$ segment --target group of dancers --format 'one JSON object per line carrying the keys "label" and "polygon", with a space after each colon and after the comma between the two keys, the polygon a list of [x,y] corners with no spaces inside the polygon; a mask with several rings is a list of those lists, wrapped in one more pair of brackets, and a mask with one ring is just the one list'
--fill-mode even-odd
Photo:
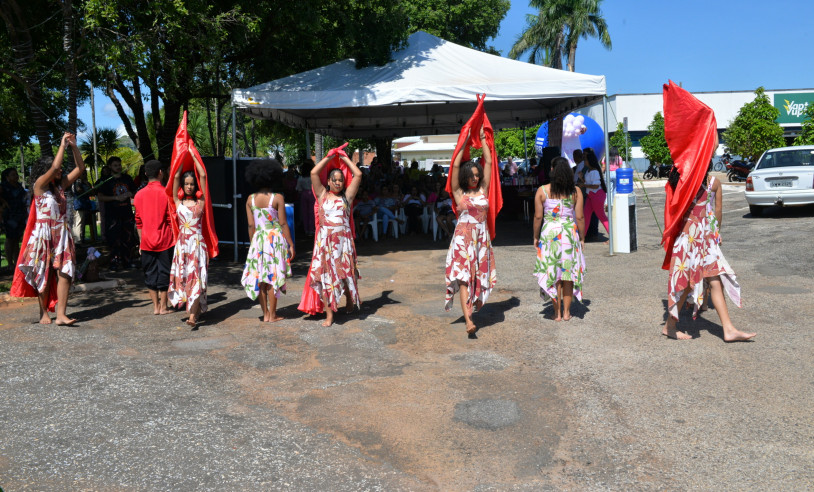
{"label": "group of dancers", "polygon": [[[144,164],[149,184],[134,197],[144,272],[155,314],[167,314],[169,305],[186,307],[192,327],[207,309],[206,296],[208,260],[212,254],[212,235],[206,232],[207,219],[206,171],[196,152],[189,150],[195,169],[184,172],[183,166],[173,166],[171,189],[161,186],[164,168],[157,160]],[[709,175],[709,169],[698,171],[700,162],[711,157],[709,141],[692,158],[673,169],[667,187],[666,228],[663,240],[667,254],[664,268],[669,270],[667,320],[661,333],[675,339],[692,338],[677,328],[678,314],[688,298],[694,305],[694,317],[705,304],[706,286],[722,323],[725,341],[749,340],[756,334],[737,331],[729,318],[723,291],[740,306],[739,287],[731,268],[720,251],[721,184]],[[484,305],[497,281],[493,247],[494,219],[501,200],[493,188],[494,162],[494,136],[479,99],[480,116],[469,120],[461,133],[447,183],[457,218],[446,259],[445,278],[446,287],[445,310],[450,310],[457,292],[468,336],[478,331],[472,315]],[[33,169],[35,222],[29,221],[15,273],[12,295],[36,295],[39,299],[40,323],[52,323],[48,311],[57,306],[56,324],[67,325],[76,322],[65,314],[68,294],[76,266],[73,239],[65,219],[66,209],[64,190],[85,171],[74,135],[65,133],[55,159],[41,158]],[[344,297],[348,313],[361,306],[352,209],[363,175],[341,147],[332,149],[310,172],[316,224],[313,252],[299,309],[313,315],[324,311],[323,327],[331,325]],[[570,321],[573,298],[581,301],[585,271],[583,193],[576,184],[569,160],[559,157],[552,160],[550,182],[539,187],[534,200],[533,241],[537,254],[533,272],[542,298],[552,301],[555,321]],[[283,196],[274,192],[283,178],[282,166],[274,159],[252,161],[244,176],[255,191],[247,198],[246,207],[251,242],[240,282],[249,298],[260,302],[264,322],[278,322],[277,299],[285,293],[295,249],[287,221]],[[77,167],[65,176],[61,165],[66,147],[72,149]],[[482,158],[477,161],[468,159],[469,145],[482,148]],[[704,127],[674,130],[702,133]],[[670,144],[670,118],[666,115],[667,136]],[[665,114],[669,94],[665,87]]]}

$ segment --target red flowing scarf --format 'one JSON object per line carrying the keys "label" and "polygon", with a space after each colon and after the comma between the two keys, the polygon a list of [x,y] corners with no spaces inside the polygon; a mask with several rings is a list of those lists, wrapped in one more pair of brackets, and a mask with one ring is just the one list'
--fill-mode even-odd
{"label": "red flowing scarf", "polygon": [[[166,193],[168,197],[172,228],[176,242],[179,234],[176,208],[172,193],[173,183],[175,174],[180,167],[182,172],[193,171],[200,190],[200,180],[190,150],[203,165],[203,160],[188,132],[187,125],[187,111],[184,111],[183,117],[176,133],[171,160],[170,178],[166,186]],[[208,187],[209,180],[207,180],[207,187],[205,191],[205,209],[202,221],[202,232],[207,248],[209,258],[214,258],[219,254],[218,241],[214,224],[211,199]],[[182,190],[178,189],[181,194]]]}
{"label": "red flowing scarf", "polygon": [[[494,139],[494,132],[483,106],[485,94],[477,96],[477,106],[473,114],[461,129],[452,159],[453,163],[458,153],[463,152],[462,162],[468,161],[470,157],[469,147],[481,148],[479,132],[482,126],[486,137],[486,143],[490,151],[492,159],[492,167],[488,197],[489,206],[487,218],[487,226],[492,240],[496,237],[495,223],[496,217],[502,207],[503,202],[500,184],[500,174],[495,152]],[[447,176],[446,191],[452,196],[452,172]],[[457,216],[457,208],[454,198],[451,203],[453,210]]]}
{"label": "red flowing scarf", "polygon": [[[341,156],[348,157],[344,149],[348,146],[347,142],[341,146],[330,150],[326,155],[331,158],[320,173],[320,181],[326,188],[326,194],[331,192],[327,190],[328,176],[333,169],[339,169],[343,174],[346,186],[351,182],[353,175],[351,170],[344,161],[342,161]],[[323,302],[316,291],[310,285],[311,271],[310,266],[309,269],[298,310],[306,313],[310,315],[315,315],[323,312]],[[317,224],[317,232],[314,239],[314,248],[316,248],[319,224],[319,210],[321,197],[316,197],[316,193],[314,193],[316,198],[314,206],[314,210],[315,224]],[[350,218],[350,224],[351,232],[355,238],[355,225],[353,217],[352,203],[348,203]]]}
{"label": "red flowing scarf", "polygon": [[[26,281],[24,274],[18,267],[15,267],[10,294],[13,297],[38,297],[38,291]],[[17,261],[16,265],[22,264],[25,260],[26,248],[36,222],[37,213],[34,199],[32,198],[27,222],[23,237],[21,249]],[[53,312],[57,303],[57,276],[55,270],[49,266],[48,271],[49,278],[48,281],[48,310]]]}
{"label": "red flowing scarf", "polygon": [[675,166],[681,175],[675,190],[669,184],[665,184],[666,196],[664,214],[665,226],[662,241],[666,253],[662,268],[666,270],[670,268],[673,246],[676,238],[682,230],[685,215],[694,201],[705,176],[713,152],[717,144],[717,124],[713,110],[700,101],[687,91],[670,81],[663,87],[663,100],[665,137]]}

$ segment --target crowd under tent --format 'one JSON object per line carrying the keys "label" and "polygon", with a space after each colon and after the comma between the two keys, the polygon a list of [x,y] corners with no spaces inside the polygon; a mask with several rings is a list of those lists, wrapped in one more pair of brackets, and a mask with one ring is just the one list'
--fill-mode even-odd
{"label": "crowd under tent", "polygon": [[[233,126],[233,143],[236,111],[261,119],[269,119],[310,132],[342,138],[400,137],[414,135],[457,133],[475,108],[477,94],[487,94],[484,105],[494,129],[525,127],[562,116],[577,109],[602,100],[606,97],[605,77],[564,71],[505,58],[454,44],[420,30],[409,37],[406,47],[392,53],[392,61],[383,66],[356,67],[353,58],[251,87],[232,90]],[[236,173],[237,148],[233,148],[233,173]],[[235,258],[237,258],[237,223],[235,219]],[[235,191],[233,208],[236,215],[239,208]]]}

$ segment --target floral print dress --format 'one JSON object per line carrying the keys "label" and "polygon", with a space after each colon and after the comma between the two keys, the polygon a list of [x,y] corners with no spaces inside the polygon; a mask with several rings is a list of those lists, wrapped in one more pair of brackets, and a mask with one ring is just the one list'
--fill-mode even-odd
{"label": "floral print dress", "polygon": [[706,188],[700,190],[685,219],[683,230],[676,239],[673,247],[668,288],[668,311],[673,318],[678,319],[679,313],[677,304],[684,290],[689,287],[688,301],[694,304],[693,317],[697,316],[698,310],[704,301],[704,278],[719,276],[725,292],[738,307],[742,307],[739,284],[733,271],[721,252],[719,226],[714,213],[715,193],[711,189],[714,179],[710,177]]}
{"label": "floral print dress", "polygon": [[342,297],[349,292],[354,305],[360,305],[357,282],[359,275],[357,267],[357,257],[350,224],[350,208],[343,197],[326,190],[319,202],[319,229],[316,236],[311,265],[310,285],[321,299],[327,298],[330,308],[335,312]]}
{"label": "floral print dress", "polygon": [[289,252],[289,246],[283,234],[283,230],[279,221],[278,212],[272,205],[275,194],[271,194],[268,207],[260,208],[255,206],[255,195],[251,195],[251,206],[255,227],[255,232],[252,238],[241,280],[244,289],[249,298],[256,300],[260,290],[260,284],[265,283],[272,286],[275,297],[279,298],[286,290],[286,281],[292,274],[288,256]]}
{"label": "floral print dress", "polygon": [[43,292],[46,285],[51,268],[72,279],[75,272],[75,252],[73,239],[71,231],[71,224],[67,224],[67,201],[61,187],[57,185],[57,194],[47,190],[43,195],[34,197],[36,212],[36,221],[22,255],[22,259],[18,267],[22,272],[27,283],[39,292]]}
{"label": "floral print dress", "polygon": [[446,296],[445,309],[450,311],[454,294],[459,290],[459,282],[467,285],[469,296],[467,303],[476,307],[486,302],[491,291],[496,284],[496,275],[495,260],[490,237],[486,222],[489,205],[487,197],[481,192],[471,195],[465,193],[458,209],[458,222],[454,231],[446,260]]}
{"label": "floral print dress", "polygon": [[170,274],[170,285],[168,293],[168,299],[173,306],[177,307],[185,302],[187,313],[198,299],[201,312],[207,312],[206,294],[208,271],[208,250],[202,234],[202,218],[204,211],[204,202],[199,199],[191,209],[182,203],[177,206],[177,220],[179,228],[179,234],[176,242]]}
{"label": "floral print dress", "polygon": [[575,202],[573,196],[562,199],[550,199],[546,193],[543,224],[537,244],[537,255],[533,273],[540,288],[540,294],[543,299],[549,298],[557,299],[557,289],[556,282],[561,281],[568,281],[573,282],[573,293],[577,300],[582,300],[582,288],[586,266],[575,220]]}

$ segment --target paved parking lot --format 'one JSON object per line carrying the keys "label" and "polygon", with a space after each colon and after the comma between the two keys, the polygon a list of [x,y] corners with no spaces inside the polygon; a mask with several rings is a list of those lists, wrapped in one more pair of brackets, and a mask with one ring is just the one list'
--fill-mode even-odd
{"label": "paved parking lot", "polygon": [[[130,273],[128,286],[115,291],[74,295],[68,311],[81,321],[73,329],[36,325],[36,302],[6,302],[0,311],[0,484],[6,490],[683,490],[811,490],[814,486],[814,345],[809,334],[814,286],[814,207],[767,210],[763,218],[751,218],[740,186],[724,187],[723,249],[742,286],[744,308],[730,307],[735,325],[759,335],[750,343],[726,344],[714,310],[693,321],[686,310],[680,326],[697,337],[690,341],[669,340],[659,335],[665,314],[666,284],[658,229],[642,189],[637,190],[639,251],[611,257],[601,242],[586,245],[588,268],[584,302],[574,307],[575,319],[559,323],[546,319],[552,309],[541,301],[532,274],[531,223],[500,221],[496,243],[498,287],[475,319],[480,328],[477,340],[467,339],[459,311],[444,312],[443,268],[447,245],[420,237],[359,243],[363,311],[337,317],[337,324],[327,329],[296,311],[308,259],[307,247],[300,247],[288,295],[279,301],[284,321],[270,325],[259,322],[260,310],[238,288],[241,265],[214,261],[208,312],[200,329],[190,332],[181,313],[153,317],[136,272]],[[649,183],[647,193],[658,221],[662,221],[663,183]]]}

